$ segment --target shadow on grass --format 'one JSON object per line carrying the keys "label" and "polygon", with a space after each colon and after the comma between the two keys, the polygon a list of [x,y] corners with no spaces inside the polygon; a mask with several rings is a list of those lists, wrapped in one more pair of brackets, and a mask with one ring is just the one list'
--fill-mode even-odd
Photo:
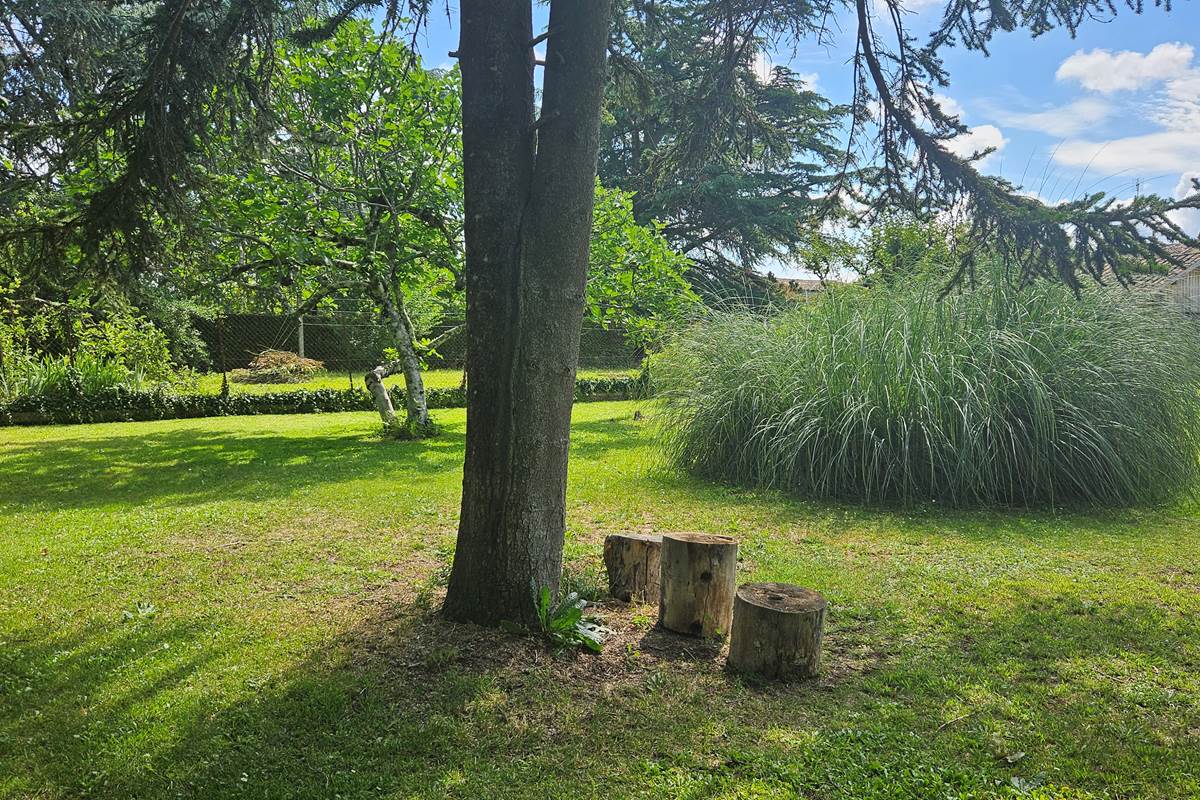
{"label": "shadow on grass", "polygon": [[[463,796],[470,797],[612,797],[637,790],[674,797],[693,780],[728,789],[779,786],[802,796],[849,797],[944,796],[947,789],[985,788],[1010,774],[979,742],[945,740],[936,712],[965,684],[1017,657],[1029,673],[991,680],[1006,696],[1001,718],[1019,711],[1038,715],[1050,749],[1033,757],[1039,766],[1096,789],[1107,780],[1128,780],[1120,760],[1132,758],[1146,786],[1196,765],[1196,752],[1170,742],[1176,727],[1195,724],[1195,709],[1168,723],[1159,744],[1130,755],[1124,735],[1155,736],[1154,722],[1117,683],[1103,691],[1060,683],[1051,699],[1044,678],[1063,663],[1128,659],[1133,666],[1173,658],[1200,633],[1197,625],[1142,602],[1111,606],[1101,614],[1074,613],[1074,599],[1066,596],[997,615],[943,649],[909,648],[869,675],[841,670],[834,629],[828,681],[749,688],[723,674],[713,658],[659,657],[646,636],[640,649],[609,648],[602,656],[554,657],[530,640],[444,621],[424,609],[377,595],[365,620],[271,679],[213,693],[210,684],[245,666],[231,641],[200,626],[151,621],[74,637],[28,635],[6,644],[0,724],[5,780],[34,796],[115,798]],[[1122,726],[1097,725],[1096,713],[1110,713]],[[1087,727],[1087,747],[1075,747],[1071,737]],[[1171,796],[1166,787],[1147,796]]]}
{"label": "shadow on grass", "polygon": [[911,508],[799,497],[778,489],[741,487],[683,474],[660,462],[634,480],[656,493],[671,492],[696,511],[699,518],[731,514],[740,508],[752,512],[782,529],[808,527],[886,529],[899,537],[960,539],[964,541],[994,543],[1004,540],[1070,544],[1076,542],[1082,533],[1101,533],[1106,536],[1142,537],[1150,528],[1169,526],[1200,517],[1200,508],[1186,502],[1158,507],[1026,509],[1016,508],[948,508],[929,505]]}
{"label": "shadow on grass", "polygon": [[[38,505],[58,510],[155,503],[183,505],[230,499],[261,499],[288,495],[322,484],[386,477],[404,482],[425,481],[461,470],[465,438],[461,425],[451,427],[434,438],[417,441],[393,441],[360,432],[280,435],[265,426],[262,431],[230,432],[208,426],[93,438],[58,438],[32,444],[6,444],[0,459],[0,505]],[[573,428],[572,456],[583,459],[602,458],[607,452],[641,446],[636,427],[629,420],[613,419],[577,423]]]}

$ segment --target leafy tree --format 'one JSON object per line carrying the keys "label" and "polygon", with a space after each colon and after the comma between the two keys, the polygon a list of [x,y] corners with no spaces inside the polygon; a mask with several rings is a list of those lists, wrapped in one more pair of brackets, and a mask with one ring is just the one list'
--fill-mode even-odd
{"label": "leafy tree", "polygon": [[[376,35],[368,23],[357,21],[340,26],[331,37],[308,47],[287,43],[279,48],[273,82],[277,128],[262,154],[243,152],[233,140],[224,142],[225,156],[210,179],[213,189],[206,216],[227,261],[221,280],[235,281],[245,290],[264,289],[272,295],[285,287],[290,314],[304,314],[334,296],[370,297],[390,330],[398,359],[368,371],[365,381],[375,396],[386,427],[408,437],[432,430],[421,374],[420,342],[408,309],[410,295],[449,295],[461,270],[461,159],[457,73],[424,70],[406,47]],[[382,379],[402,371],[406,387],[406,421],[399,425]]]}
{"label": "leafy tree", "polygon": [[[343,24],[329,39],[308,47],[281,46],[273,79],[278,132],[262,152],[245,153],[228,140],[223,160],[213,160],[212,196],[204,212],[220,255],[220,281],[256,308],[276,308],[297,316],[343,295],[372,298],[390,328],[399,358],[368,373],[367,381],[381,403],[385,422],[392,414],[381,379],[402,370],[406,380],[407,420],[400,430],[407,433],[429,428],[420,371],[423,342],[410,318],[411,299],[456,306],[460,304],[462,189],[458,73],[425,72],[402,45],[377,35],[365,22]],[[671,250],[658,225],[637,225],[629,193],[596,187],[597,207],[591,238],[587,308],[595,322],[622,329],[638,347],[652,345],[666,323],[682,314],[694,298],[684,276],[688,261]]]}
{"label": "leafy tree", "polygon": [[670,324],[681,321],[698,301],[686,278],[691,262],[673,249],[662,233],[663,224],[656,221],[641,226],[636,220],[633,209],[635,199],[627,192],[597,186],[595,201],[594,220],[590,244],[586,304],[589,318],[603,326],[612,326],[623,330],[632,344],[644,349],[660,342]]}
{"label": "leafy tree", "polygon": [[258,58],[287,27],[275,3],[213,0],[152,3],[75,0],[0,0],[0,53],[6,72],[0,87],[0,282],[14,283],[13,296],[27,305],[46,302],[84,306],[100,317],[118,318],[140,312],[169,334],[174,359],[198,366],[206,360],[205,348],[188,322],[203,285],[199,282],[208,249],[190,225],[203,172],[202,143],[210,134],[251,129],[267,97],[263,92],[271,61]]}
{"label": "leafy tree", "polygon": [[873,225],[864,231],[853,231],[853,236],[827,235],[814,243],[811,257],[813,263],[822,274],[856,272],[864,285],[899,286],[919,282],[926,284],[934,280],[944,285],[957,268],[959,252],[964,248],[974,248],[973,242],[965,238],[962,226],[947,218],[923,218],[901,212],[879,217]]}
{"label": "leafy tree", "polygon": [[0,208],[17,210],[0,229],[0,241],[19,242],[21,263],[34,263],[61,283],[73,276],[61,266],[74,264],[100,283],[126,283],[163,263],[164,246],[187,216],[188,202],[201,179],[202,145],[206,137],[253,124],[266,99],[272,60],[260,56],[271,51],[294,11],[269,0],[178,0],[96,3],[85,0],[1,0],[0,49],[8,67],[0,92],[0,163],[4,171]]}
{"label": "leafy tree", "polygon": [[765,75],[762,55],[769,42],[754,32],[713,45],[713,11],[717,4],[703,0],[664,3],[621,0],[614,16],[599,172],[605,184],[636,191],[635,214],[639,221],[664,220],[663,234],[698,265],[691,276],[709,297],[744,297],[758,292],[752,269],[767,260],[797,261],[818,215],[829,210],[821,198],[832,182],[841,153],[837,140],[846,109],[832,105],[789,69],[778,65]]}
{"label": "leafy tree", "polygon": [[[528,582],[556,589],[561,568],[570,410],[585,287],[612,0],[550,0],[550,30],[543,36],[532,31],[532,0],[460,0],[462,86],[464,229],[470,382],[462,515],[445,610],[450,617],[484,622],[529,617]],[[353,14],[376,3],[349,0],[316,24],[299,24],[299,4],[269,0],[159,0],[147,3],[63,0],[50,15],[37,0],[0,0],[32,17],[0,36],[4,57],[16,52],[21,75],[0,88],[9,109],[17,91],[42,90],[53,113],[31,122],[0,109],[0,142],[19,134],[45,153],[44,161],[10,159],[17,202],[87,163],[104,167],[80,196],[41,223],[0,234],[55,244],[76,238],[92,269],[109,263],[99,241],[131,253],[126,269],[134,271],[155,217],[178,219],[180,200],[203,190],[201,145],[215,134],[256,129],[279,36],[314,43],[328,37]],[[933,91],[948,81],[939,53],[951,45],[985,52],[996,32],[1024,29],[1035,35],[1117,15],[1119,6],[1106,0],[952,0],[932,36],[922,44],[907,32],[900,0],[801,3],[794,0],[658,0],[657,7],[687,7],[686,23],[708,31],[703,41],[716,54],[702,98],[708,124],[695,126],[670,155],[670,170],[685,172],[703,168],[755,105],[745,102],[738,77],[748,53],[764,42],[786,43],[826,35],[830,17],[847,8],[853,17],[855,91],[846,154],[822,195],[829,215],[852,197],[875,209],[962,209],[970,235],[1027,277],[1050,275],[1076,286],[1081,275],[1101,276],[1131,257],[1175,258],[1165,243],[1187,239],[1167,215],[1176,209],[1200,207],[1200,193],[1176,202],[1146,195],[1124,205],[1098,194],[1051,208],[976,170],[974,160],[955,157],[947,143],[965,128],[937,104]],[[70,53],[87,29],[58,15],[59,7],[96,13],[100,36],[86,39],[97,68],[83,81],[74,74]],[[535,114],[534,47],[546,43],[540,114]],[[969,274],[976,260],[969,248],[959,258],[958,278]],[[389,28],[399,18],[399,1],[387,3]],[[417,17],[428,11],[428,0],[409,0]],[[1125,0],[1129,11],[1141,13],[1142,3]]]}

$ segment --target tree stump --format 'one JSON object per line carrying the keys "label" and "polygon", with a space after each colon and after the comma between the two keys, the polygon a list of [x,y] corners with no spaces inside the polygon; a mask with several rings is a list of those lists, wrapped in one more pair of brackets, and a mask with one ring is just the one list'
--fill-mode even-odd
{"label": "tree stump", "polygon": [[698,533],[673,533],[662,537],[659,623],[666,629],[694,636],[712,637],[727,635],[730,629],[733,597],[736,584],[737,542],[731,537]]}
{"label": "tree stump", "polygon": [[769,678],[814,677],[819,670],[822,634],[827,601],[817,592],[789,584],[775,583],[754,583],[741,586],[737,591],[734,604],[733,621],[727,665],[734,671],[754,674]]}
{"label": "tree stump", "polygon": [[626,602],[639,602],[658,603],[660,591],[660,555],[662,536],[627,533],[607,535],[604,546],[604,561],[608,575],[610,596]]}

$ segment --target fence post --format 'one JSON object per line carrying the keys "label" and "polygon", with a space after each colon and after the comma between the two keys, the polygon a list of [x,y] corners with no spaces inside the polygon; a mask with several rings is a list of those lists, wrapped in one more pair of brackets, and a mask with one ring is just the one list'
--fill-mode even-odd
{"label": "fence post", "polygon": [[76,346],[70,302],[68,297],[68,301],[63,305],[64,333],[64,337],[67,349],[68,362],[71,368],[75,368],[75,352]]}
{"label": "fence post", "polygon": [[302,313],[298,318],[298,354],[301,358],[305,358],[305,341],[304,320],[304,316]]}
{"label": "fence post", "polygon": [[221,316],[216,319],[218,346],[219,368],[224,377],[227,371],[227,367],[223,336],[225,317]]}

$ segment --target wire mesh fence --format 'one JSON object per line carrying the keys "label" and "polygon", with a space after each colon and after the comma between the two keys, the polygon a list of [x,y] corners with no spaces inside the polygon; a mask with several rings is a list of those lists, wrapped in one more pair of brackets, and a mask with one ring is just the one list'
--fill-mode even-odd
{"label": "wire mesh fence", "polygon": [[[391,332],[376,314],[358,311],[335,311],[298,315],[233,313],[195,320],[195,326],[209,353],[208,370],[217,373],[228,373],[246,369],[257,356],[267,350],[283,351],[318,361],[327,373],[346,375],[352,386],[367,371],[386,361],[394,344]],[[641,362],[641,353],[629,343],[623,331],[613,328],[605,328],[588,320],[581,328],[580,367],[587,369],[624,369],[636,367]],[[461,370],[465,364],[467,342],[466,329],[463,319],[442,319],[427,332],[427,339],[437,342],[436,347],[425,355],[427,368]]]}
{"label": "wire mesh fence", "polygon": [[247,368],[256,355],[268,350],[285,351],[322,362],[328,370],[352,372],[368,369],[383,360],[390,343],[388,333],[383,326],[354,314],[326,314],[315,315],[232,314],[205,319],[197,318],[195,325],[207,348],[212,371],[221,372]]}
{"label": "wire mesh fence", "polygon": [[[371,303],[346,302],[333,309],[303,314],[220,312],[177,317],[154,323],[168,343],[175,367],[188,367],[178,373],[188,381],[177,385],[203,393],[218,393],[231,384],[232,391],[278,391],[281,383],[291,383],[296,388],[362,388],[365,373],[388,360],[395,345],[391,331]],[[129,362],[130,369],[146,372],[147,358],[166,372],[175,372],[159,355],[125,359],[126,352],[115,351],[133,340],[109,333],[96,336],[105,319],[93,311],[65,303],[31,302],[5,305],[2,320],[10,333],[17,327],[28,332],[22,343],[26,363],[57,359],[73,368],[81,357],[88,363],[114,358]],[[580,368],[584,370],[623,370],[637,367],[642,357],[622,331],[585,321],[581,331]],[[424,358],[428,370],[455,371],[460,375],[439,374],[436,379],[447,385],[460,386],[467,345],[467,329],[461,318],[447,318],[425,326],[424,338],[437,344]],[[277,382],[269,375],[252,375],[251,364],[265,351],[281,351],[318,362],[301,375],[289,375]],[[0,336],[0,380],[9,374],[17,356],[11,336]],[[111,339],[111,346],[103,344],[97,351],[97,339]],[[150,369],[152,381],[161,379]]]}

